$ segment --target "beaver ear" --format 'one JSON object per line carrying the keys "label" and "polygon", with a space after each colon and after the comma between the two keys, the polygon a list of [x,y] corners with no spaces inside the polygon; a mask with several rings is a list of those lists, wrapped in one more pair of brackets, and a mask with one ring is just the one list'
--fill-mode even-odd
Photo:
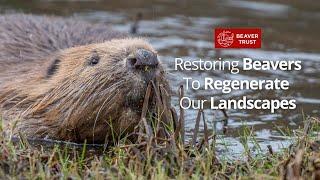
{"label": "beaver ear", "polygon": [[49,78],[54,75],[59,68],[59,64],[61,61],[60,59],[56,58],[55,58],[49,66],[47,70],[46,78]]}

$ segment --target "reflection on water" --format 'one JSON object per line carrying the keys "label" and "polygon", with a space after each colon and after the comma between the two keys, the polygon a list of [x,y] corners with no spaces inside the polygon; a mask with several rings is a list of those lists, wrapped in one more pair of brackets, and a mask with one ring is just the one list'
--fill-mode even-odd
{"label": "reflection on water", "polygon": [[[190,76],[194,79],[201,79],[208,76],[218,79],[288,79],[292,87],[286,91],[234,91],[227,95],[220,92],[210,91],[189,91],[185,94],[194,98],[207,99],[211,96],[222,98],[240,98],[245,95],[256,98],[295,98],[298,102],[297,110],[280,110],[270,115],[268,111],[252,110],[248,111],[242,110],[228,110],[229,118],[227,132],[223,139],[217,138],[221,146],[230,145],[235,147],[228,154],[239,153],[243,150],[239,140],[239,129],[245,125],[253,127],[257,140],[263,150],[270,144],[276,149],[287,146],[289,141],[279,132],[279,128],[288,128],[293,129],[302,124],[302,112],[308,115],[319,116],[320,98],[320,39],[318,34],[320,30],[320,3],[309,0],[304,1],[292,0],[290,4],[283,0],[262,1],[234,0],[216,1],[206,0],[194,1],[178,0],[174,1],[164,0],[151,1],[147,0],[119,1],[114,2],[92,1],[34,1],[30,2],[13,0],[0,2],[0,12],[26,12],[40,14],[53,14],[65,16],[75,16],[91,22],[100,22],[113,25],[116,30],[128,32],[138,11],[143,14],[143,19],[139,24],[138,34],[147,37],[161,55],[161,59],[168,71],[169,78],[172,88],[176,91],[178,86],[183,83],[182,76]],[[237,75],[233,75],[226,71],[204,72],[179,72],[173,71],[173,62],[175,57],[182,57],[188,59],[196,59],[200,57],[209,60],[216,59],[217,56],[227,59],[239,59],[243,57],[249,57],[262,60],[301,60],[303,64],[303,70],[287,72],[281,71],[261,71],[243,72]],[[263,48],[257,50],[237,49],[216,51],[213,47],[212,29],[216,27],[226,27],[261,27],[263,31]],[[206,109],[205,113],[210,125],[218,134],[222,134],[224,122],[218,120],[224,119],[221,112]],[[194,124],[196,111],[186,111],[186,124],[189,134]],[[178,100],[174,95],[173,103],[177,108]]]}

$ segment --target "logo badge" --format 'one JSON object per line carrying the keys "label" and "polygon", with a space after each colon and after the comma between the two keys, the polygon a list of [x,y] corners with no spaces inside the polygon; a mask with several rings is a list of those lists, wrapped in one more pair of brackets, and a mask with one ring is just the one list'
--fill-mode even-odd
{"label": "logo badge", "polygon": [[234,33],[233,33],[229,31],[224,31],[220,33],[219,34],[217,37],[217,41],[222,47],[226,48],[230,46],[230,44],[231,46],[234,40]]}
{"label": "logo badge", "polygon": [[261,48],[261,46],[262,32],[260,28],[216,28],[214,31],[215,43],[214,41],[215,47],[216,48]]}

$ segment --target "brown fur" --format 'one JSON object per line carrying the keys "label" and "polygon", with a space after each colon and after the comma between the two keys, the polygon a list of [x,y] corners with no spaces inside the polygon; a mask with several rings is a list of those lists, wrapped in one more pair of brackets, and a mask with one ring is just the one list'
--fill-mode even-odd
{"label": "brown fur", "polygon": [[[124,133],[132,132],[134,127],[140,119],[141,109],[140,103],[144,96],[147,82],[143,77],[141,72],[128,71],[126,67],[126,58],[138,49],[144,49],[154,52],[156,51],[143,39],[128,37],[101,24],[95,25],[73,19],[64,19],[52,17],[43,17],[18,14],[20,15],[5,15],[0,17],[0,109],[6,122],[18,119],[16,132],[21,132],[29,137],[48,138],[80,142],[86,139],[90,142],[102,142],[113,138],[112,133],[117,137]],[[155,70],[159,80],[168,90],[168,87],[161,66]],[[88,64],[91,57],[96,55],[100,57],[100,63],[93,67]]]}

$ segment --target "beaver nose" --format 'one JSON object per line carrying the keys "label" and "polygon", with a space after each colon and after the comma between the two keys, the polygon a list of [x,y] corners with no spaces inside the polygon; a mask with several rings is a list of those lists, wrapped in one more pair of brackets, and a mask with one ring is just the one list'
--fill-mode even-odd
{"label": "beaver nose", "polygon": [[158,59],[156,54],[148,50],[142,49],[138,49],[134,54],[134,55],[128,58],[128,63],[131,68],[136,69],[143,69],[146,67],[156,68],[158,65]]}

